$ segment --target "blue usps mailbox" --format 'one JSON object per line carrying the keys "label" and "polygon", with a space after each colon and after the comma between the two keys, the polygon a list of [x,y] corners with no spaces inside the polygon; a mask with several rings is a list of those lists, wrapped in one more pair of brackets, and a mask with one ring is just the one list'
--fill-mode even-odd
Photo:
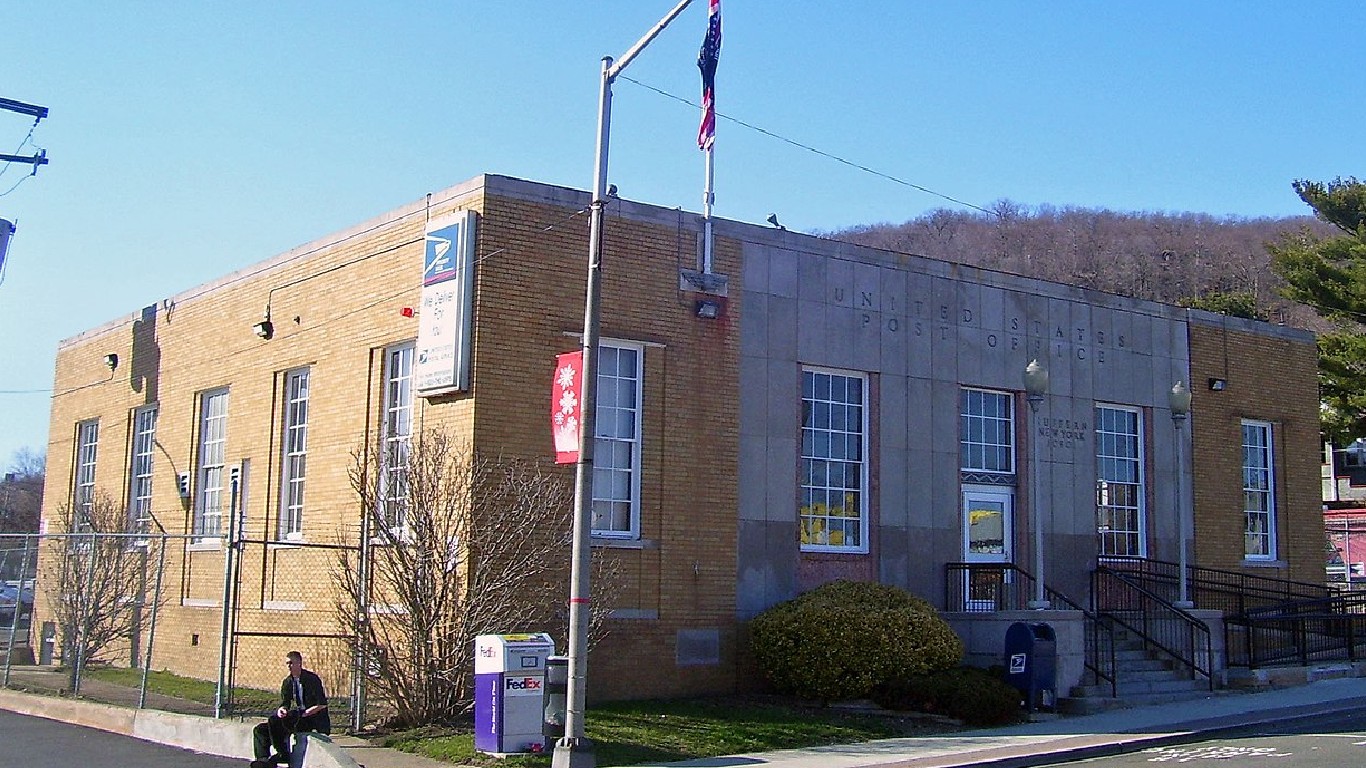
{"label": "blue usps mailbox", "polygon": [[1056,705],[1056,636],[1052,627],[1044,623],[1015,622],[1008,628],[1005,639],[1005,661],[1008,683],[1020,691],[1026,707],[1030,711],[1044,710],[1053,711]]}

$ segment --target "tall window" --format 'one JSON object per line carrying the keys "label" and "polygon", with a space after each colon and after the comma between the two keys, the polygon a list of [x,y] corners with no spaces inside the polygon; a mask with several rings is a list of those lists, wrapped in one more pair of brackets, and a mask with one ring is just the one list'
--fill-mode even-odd
{"label": "tall window", "polygon": [[1137,410],[1115,406],[1097,406],[1095,410],[1097,486],[1096,491],[1096,513],[1100,555],[1143,557],[1146,551],[1145,540],[1143,449],[1140,414]]}
{"label": "tall window", "polygon": [[595,423],[593,498],[591,527],[594,535],[613,537],[634,537],[639,535],[639,472],[641,449],[640,432],[641,370],[643,351],[642,347],[603,343],[599,346],[597,362],[597,387]]}
{"label": "tall window", "polygon": [[134,531],[140,533],[149,533],[152,519],[152,482],[156,424],[158,412],[156,405],[134,410],[129,493],[129,518]]}
{"label": "tall window", "polygon": [[866,484],[866,440],[865,376],[807,368],[803,371],[802,396],[800,541],[803,551],[824,551],[867,552],[867,516],[865,512]]}
{"label": "tall window", "polygon": [[279,535],[281,539],[298,539],[302,537],[307,445],[309,391],[309,369],[299,369],[286,374],[283,425],[283,446]]}
{"label": "tall window", "polygon": [[1246,520],[1245,539],[1245,558],[1251,560],[1271,560],[1276,558],[1275,522],[1275,484],[1272,445],[1272,426],[1269,422],[1251,421],[1242,421],[1243,491]]}
{"label": "tall window", "polygon": [[98,420],[90,420],[77,425],[73,507],[77,513],[74,522],[73,530],[89,530],[94,501],[95,475],[99,430]]}
{"label": "tall window", "polygon": [[228,412],[228,389],[207,391],[201,395],[200,434],[198,457],[198,491],[193,520],[193,533],[200,537],[217,536],[221,529],[221,520],[227,498],[226,487],[226,427]]}
{"label": "tall window", "polygon": [[969,472],[1011,473],[1015,472],[1013,437],[1013,400],[1005,393],[965,388],[960,392],[960,454],[961,470]]}
{"label": "tall window", "polygon": [[414,344],[406,344],[387,349],[385,359],[385,418],[382,435],[381,500],[383,507],[382,513],[385,521],[391,531],[403,530],[407,523],[405,510],[407,469],[413,423],[413,392],[412,383]]}

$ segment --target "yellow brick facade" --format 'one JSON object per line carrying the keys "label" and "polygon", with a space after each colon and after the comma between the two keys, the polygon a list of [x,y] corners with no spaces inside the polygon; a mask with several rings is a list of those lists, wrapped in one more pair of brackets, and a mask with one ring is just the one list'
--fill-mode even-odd
{"label": "yellow brick facade", "polygon": [[[1317,362],[1315,346],[1299,340],[1253,332],[1251,324],[1231,318],[1206,315],[1193,318],[1189,326],[1192,390],[1191,422],[1194,457],[1194,562],[1205,567],[1244,571],[1248,574],[1323,584],[1325,579],[1325,544],[1322,519],[1318,455],[1319,421],[1316,397],[1288,397],[1286,393],[1317,393]],[[1244,558],[1243,528],[1242,425],[1245,420],[1268,422],[1272,425],[1276,520],[1276,556],[1267,563]],[[1212,379],[1225,382],[1222,390],[1211,389]]]}
{"label": "yellow brick facade", "polygon": [[[192,503],[178,497],[177,474],[196,471],[201,398],[205,392],[227,388],[227,464],[246,465],[244,534],[251,541],[274,541],[278,533],[284,376],[299,367],[310,371],[305,537],[309,543],[355,543],[361,518],[348,475],[355,453],[374,446],[381,431],[385,347],[415,339],[418,321],[401,311],[419,304],[424,222],[458,210],[478,211],[472,381],[468,392],[414,401],[417,426],[444,427],[483,452],[544,459],[551,456],[548,395],[555,354],[579,348],[586,277],[587,214],[577,215],[560,200],[494,197],[477,178],[434,201],[401,209],[62,343],[55,373],[46,516],[50,532],[59,532],[58,506],[72,499],[76,424],[96,418],[100,423],[96,487],[122,502],[129,494],[130,426],[135,408],[158,407],[153,510],[170,534],[190,532]],[[694,317],[692,294],[677,287],[680,262],[692,266],[697,241],[692,230],[638,221],[609,210],[603,238],[602,338],[644,344],[640,539],[622,544],[597,543],[621,567],[623,582],[614,606],[622,615],[593,656],[595,697],[646,696],[725,689],[732,679],[729,662],[674,668],[674,640],[679,630],[717,630],[723,641],[723,659],[734,657],[735,489],[736,427],[735,327],[727,317],[707,322]],[[336,642],[279,637],[294,632],[335,634],[329,573],[335,553],[283,545],[244,547],[237,682],[268,687],[278,680],[282,644],[300,645],[313,666],[324,660],[339,688],[350,674]],[[201,548],[181,541],[168,546],[167,601],[160,616],[153,666],[211,678],[217,676],[225,557],[217,545]],[[717,247],[717,271],[735,271],[739,249],[722,241]],[[274,335],[268,340],[252,334],[268,304]],[[108,353],[120,357],[112,376],[103,359]],[[572,466],[557,469],[572,482]]]}

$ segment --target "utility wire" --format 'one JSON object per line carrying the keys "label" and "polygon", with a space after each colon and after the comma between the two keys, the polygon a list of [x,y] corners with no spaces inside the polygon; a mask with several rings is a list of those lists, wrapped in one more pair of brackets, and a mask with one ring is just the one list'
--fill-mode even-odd
{"label": "utility wire", "polygon": [[[995,212],[971,203],[908,181],[786,137],[763,128],[717,111],[716,116],[759,133],[842,164],[895,183],[989,215],[1000,215]],[[697,109],[702,107],[692,101],[623,75],[619,74],[618,78],[625,80],[670,99],[677,101]]]}
{"label": "utility wire", "polygon": [[[27,134],[12,154],[18,155],[25,145],[29,144],[33,134],[38,124],[38,119],[34,123],[30,128]],[[13,161],[7,161],[0,169],[0,177],[3,177],[13,163]]]}

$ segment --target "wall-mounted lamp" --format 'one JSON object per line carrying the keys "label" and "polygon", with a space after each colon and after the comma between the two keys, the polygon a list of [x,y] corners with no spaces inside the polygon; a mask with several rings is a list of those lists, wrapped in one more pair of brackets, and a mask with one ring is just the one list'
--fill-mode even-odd
{"label": "wall-mounted lamp", "polygon": [[1224,391],[1227,385],[1227,381],[1222,378],[1210,377],[1208,380],[1208,388],[1212,391]]}
{"label": "wall-mounted lamp", "polygon": [[272,339],[273,333],[273,324],[269,318],[265,318],[252,326],[253,332],[259,337],[266,340]]}
{"label": "wall-mounted lamp", "polygon": [[119,356],[114,353],[108,353],[103,358],[104,365],[112,371],[116,369],[119,363]]}
{"label": "wall-mounted lamp", "polygon": [[721,314],[722,306],[721,302],[713,299],[698,299],[695,303],[695,316],[702,319],[716,319]]}

